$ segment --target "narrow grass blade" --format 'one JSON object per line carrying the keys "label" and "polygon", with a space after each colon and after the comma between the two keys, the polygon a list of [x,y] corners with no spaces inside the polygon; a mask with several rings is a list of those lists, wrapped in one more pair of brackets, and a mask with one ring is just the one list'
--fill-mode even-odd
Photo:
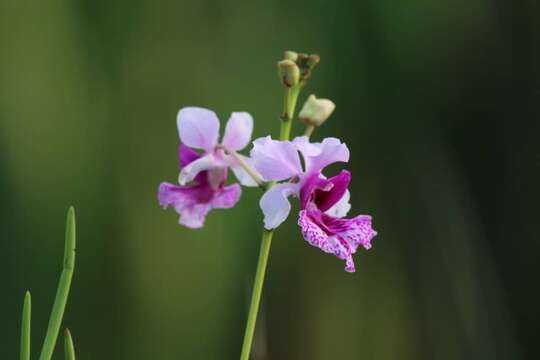
{"label": "narrow grass blade", "polygon": [[64,342],[65,354],[65,360],[75,360],[75,351],[73,342],[72,337],[70,331],[66,327],[65,334]]}
{"label": "narrow grass blade", "polygon": [[30,360],[30,352],[31,348],[30,346],[31,324],[31,295],[28,290],[25,295],[22,315],[21,338],[20,360]]}
{"label": "narrow grass blade", "polygon": [[63,269],[61,274],[55,299],[50,317],[47,331],[39,360],[50,360],[54,351],[63,316],[67,302],[71,284],[75,263],[76,232],[75,217],[75,211],[73,207],[69,208],[67,216],[64,254]]}

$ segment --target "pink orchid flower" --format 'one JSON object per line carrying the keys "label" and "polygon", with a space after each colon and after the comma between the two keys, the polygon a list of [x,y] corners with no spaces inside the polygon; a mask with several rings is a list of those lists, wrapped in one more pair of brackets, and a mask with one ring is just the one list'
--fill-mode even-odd
{"label": "pink orchid flower", "polygon": [[[225,154],[224,148],[236,151],[245,148],[250,141],[253,127],[252,116],[245,112],[233,112],[228,120],[222,142],[218,144],[219,129],[220,125],[219,120],[215,113],[208,109],[193,107],[187,107],[180,110],[177,117],[178,130],[181,142],[179,150],[179,157],[181,170],[179,176],[179,186],[166,182],[160,183],[158,197],[161,207],[173,206],[180,216],[179,223],[190,228],[199,228],[203,226],[206,215],[212,208],[232,208],[238,201],[241,194],[240,184],[225,185],[230,167],[241,184],[247,186],[253,186],[257,185],[232,156]],[[236,154],[247,162],[249,158]],[[192,149],[198,149],[203,150],[201,154]]]}
{"label": "pink orchid flower", "polygon": [[[371,216],[360,215],[350,219],[343,218],[350,210],[348,186],[352,175],[344,169],[339,175],[327,179],[321,172],[325,167],[336,162],[347,162],[349,158],[349,149],[337,138],[326,138],[320,143],[310,143],[306,135],[290,141],[276,141],[269,137],[256,139],[251,154],[252,164],[266,181],[274,181],[289,180],[286,182],[277,184],[264,194],[260,201],[260,206],[264,214],[265,228],[269,230],[278,227],[287,217],[291,209],[288,197],[295,196],[300,198],[300,209],[298,222],[304,238],[309,244],[346,261],[345,271],[354,272],[355,268],[352,256],[361,244],[366,250],[371,247],[370,241],[376,234],[371,225]],[[301,163],[299,152],[303,155],[304,167]]]}

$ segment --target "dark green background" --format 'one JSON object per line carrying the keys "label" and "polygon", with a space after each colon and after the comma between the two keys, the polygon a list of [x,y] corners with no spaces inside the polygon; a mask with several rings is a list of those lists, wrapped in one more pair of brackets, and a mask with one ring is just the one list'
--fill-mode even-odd
{"label": "dark green background", "polygon": [[232,210],[211,212],[204,230],[194,231],[179,227],[174,210],[161,211],[156,198],[158,183],[177,179],[177,135],[175,117],[180,106],[195,105],[213,108],[224,122],[231,111],[249,111],[255,118],[255,136],[277,133],[282,94],[274,65],[286,48],[319,53],[323,59],[301,100],[311,92],[337,102],[335,115],[314,137],[338,136],[351,148],[352,213],[372,214],[378,234],[370,251],[356,255],[357,274],[345,274],[342,262],[304,243],[293,217],[275,234],[253,359],[539,359],[538,337],[540,318],[538,207],[540,201],[539,108],[539,6],[535,1],[441,0],[405,1],[375,0],[345,1],[219,1],[1,0],[0,5],[0,269],[2,288],[0,300],[0,359],[16,359],[18,350],[20,313],[25,289],[33,291],[33,347],[37,355],[53,299],[61,262],[65,212],[71,203],[78,209],[78,263],[65,322],[71,328],[80,359],[238,359],[259,243],[261,216],[257,205],[259,190],[246,188],[241,202]]}

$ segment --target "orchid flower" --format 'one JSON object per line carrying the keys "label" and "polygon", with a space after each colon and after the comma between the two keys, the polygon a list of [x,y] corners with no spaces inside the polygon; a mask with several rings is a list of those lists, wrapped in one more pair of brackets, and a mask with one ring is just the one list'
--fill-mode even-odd
{"label": "orchid flower", "polygon": [[[352,256],[361,244],[366,250],[371,247],[370,241],[376,234],[371,225],[371,216],[360,215],[350,219],[344,219],[350,208],[348,186],[352,175],[346,169],[336,176],[327,179],[321,172],[327,166],[336,162],[347,162],[349,158],[349,151],[346,145],[335,138],[326,138],[320,143],[310,143],[307,136],[298,137],[291,141],[273,141],[269,136],[255,140],[251,155],[252,164],[265,181],[287,181],[274,186],[264,194],[260,201],[260,206],[264,214],[264,223],[267,230],[275,229],[288,217],[291,207],[288,198],[293,195],[300,199],[300,209],[298,223],[304,238],[309,244],[346,261],[345,271],[354,272],[355,268]],[[304,167],[301,162],[299,152],[303,155]]]}
{"label": "orchid flower", "polygon": [[[225,187],[229,167],[241,184],[247,186],[257,186],[256,182],[249,176],[238,161],[250,162],[248,158],[236,153],[246,147],[250,141],[253,127],[253,121],[251,115],[245,112],[233,112],[228,120],[222,142],[218,144],[219,129],[220,125],[219,120],[214,112],[207,109],[195,107],[187,107],[180,110],[177,117],[178,130],[181,143],[179,150],[179,159],[181,170],[178,179],[180,186],[165,182],[161,183],[159,187],[158,197],[160,204],[164,209],[171,204],[180,216],[180,223],[190,228],[199,228],[203,226],[206,215],[212,208],[232,208],[238,201],[241,194],[240,185],[236,183]],[[226,153],[225,149],[236,152],[235,157]],[[197,153],[194,149],[201,149],[203,154]]]}

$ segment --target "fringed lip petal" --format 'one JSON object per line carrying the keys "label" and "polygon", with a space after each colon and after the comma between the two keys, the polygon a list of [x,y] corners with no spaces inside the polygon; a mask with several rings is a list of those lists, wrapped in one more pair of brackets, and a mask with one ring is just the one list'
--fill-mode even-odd
{"label": "fringed lip petal", "polygon": [[312,203],[308,208],[300,211],[298,222],[305,240],[311,245],[319,248],[325,252],[334,254],[338,258],[346,261],[345,271],[350,272],[355,272],[355,267],[352,255],[356,252],[358,247],[362,246],[366,249],[371,248],[371,240],[377,233],[371,228],[371,217],[366,215],[361,215],[351,219],[336,218],[322,212]]}

